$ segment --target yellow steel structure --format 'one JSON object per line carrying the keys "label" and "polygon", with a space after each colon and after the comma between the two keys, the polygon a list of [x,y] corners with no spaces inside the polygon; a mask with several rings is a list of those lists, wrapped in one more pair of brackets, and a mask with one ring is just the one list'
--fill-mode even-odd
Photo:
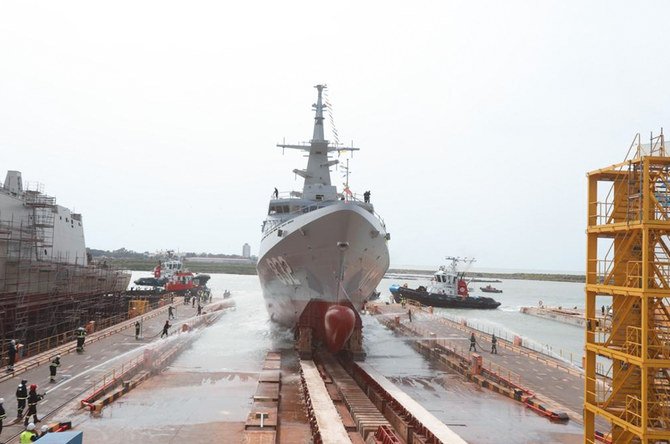
{"label": "yellow steel structure", "polygon": [[602,432],[614,443],[670,443],[670,161],[662,132],[660,136],[651,136],[649,144],[642,144],[638,133],[632,144],[624,162],[588,173],[588,220],[587,237],[585,383],[584,409],[585,443],[595,443],[597,432]]}

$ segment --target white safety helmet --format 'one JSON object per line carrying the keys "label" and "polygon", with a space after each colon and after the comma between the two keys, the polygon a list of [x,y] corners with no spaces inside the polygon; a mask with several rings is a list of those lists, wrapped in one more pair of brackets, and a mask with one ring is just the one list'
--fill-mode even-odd
{"label": "white safety helmet", "polygon": [[9,342],[11,342],[11,344],[15,345],[16,343],[17,342],[13,339]]}
{"label": "white safety helmet", "polygon": [[4,398],[0,398],[0,405],[4,403]]}
{"label": "white safety helmet", "polygon": [[43,425],[40,430],[43,433],[47,432],[49,429],[50,428],[46,425]]}
{"label": "white safety helmet", "polygon": [[32,431],[35,430],[35,424],[31,422],[31,423],[28,424],[27,429],[28,431]]}

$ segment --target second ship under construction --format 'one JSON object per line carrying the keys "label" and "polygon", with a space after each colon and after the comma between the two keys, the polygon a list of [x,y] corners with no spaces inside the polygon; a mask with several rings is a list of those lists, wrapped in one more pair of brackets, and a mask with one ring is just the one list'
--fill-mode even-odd
{"label": "second ship under construction", "polygon": [[91,321],[105,323],[128,314],[128,301],[123,293],[129,284],[130,274],[110,268],[106,263],[93,265],[86,251],[82,216],[56,203],[56,198],[43,193],[41,186],[24,186],[20,171],[9,171],[0,189],[0,330],[2,336],[2,355],[4,356],[8,342],[13,339],[27,345],[71,331]]}

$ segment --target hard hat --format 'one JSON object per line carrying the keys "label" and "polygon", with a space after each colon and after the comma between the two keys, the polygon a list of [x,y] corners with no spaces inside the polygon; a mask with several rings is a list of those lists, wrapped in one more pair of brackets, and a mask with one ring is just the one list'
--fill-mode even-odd
{"label": "hard hat", "polygon": [[32,391],[36,391],[37,387],[37,385],[35,384],[31,384],[29,389]]}
{"label": "hard hat", "polygon": [[4,402],[4,398],[0,398],[0,404],[3,404]]}
{"label": "hard hat", "polygon": [[13,338],[10,342],[12,343],[10,344],[16,344],[16,342]]}
{"label": "hard hat", "polygon": [[42,433],[46,432],[50,429],[49,428],[47,425],[43,425],[40,430],[41,430]]}
{"label": "hard hat", "polygon": [[28,431],[32,431],[35,430],[35,424],[31,422],[31,423],[28,424],[27,429]]}

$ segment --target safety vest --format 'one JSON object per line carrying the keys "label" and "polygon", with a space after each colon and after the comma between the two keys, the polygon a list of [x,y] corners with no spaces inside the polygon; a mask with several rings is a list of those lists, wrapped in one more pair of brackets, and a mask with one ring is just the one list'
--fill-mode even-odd
{"label": "safety vest", "polygon": [[86,335],[86,331],[84,330],[77,330],[77,338],[84,338]]}
{"label": "safety vest", "polygon": [[29,444],[33,442],[34,441],[31,437],[36,436],[34,432],[26,430],[20,434],[20,444]]}

